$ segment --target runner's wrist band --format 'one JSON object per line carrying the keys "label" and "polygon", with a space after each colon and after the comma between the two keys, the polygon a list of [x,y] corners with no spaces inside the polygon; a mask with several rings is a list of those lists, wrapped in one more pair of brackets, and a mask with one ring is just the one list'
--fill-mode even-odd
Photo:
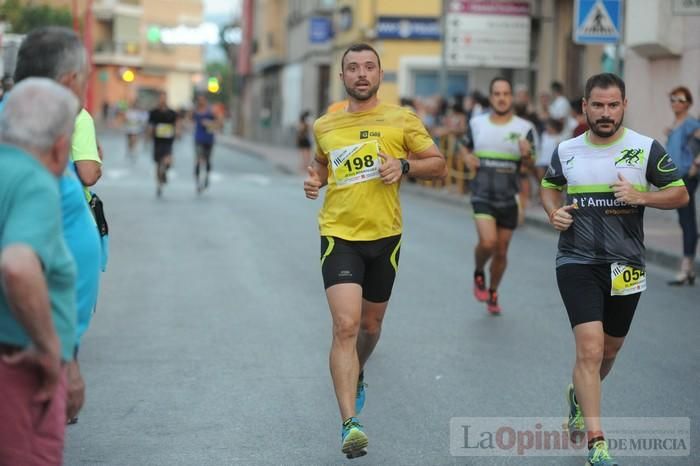
{"label": "runner's wrist band", "polygon": [[405,159],[399,159],[401,164],[402,172],[402,174],[406,174],[409,172],[410,168],[410,163]]}

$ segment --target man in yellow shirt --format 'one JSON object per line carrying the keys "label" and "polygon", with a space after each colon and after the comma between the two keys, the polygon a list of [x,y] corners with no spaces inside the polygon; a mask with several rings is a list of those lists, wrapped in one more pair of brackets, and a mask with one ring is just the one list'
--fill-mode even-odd
{"label": "man in yellow shirt", "polygon": [[330,368],[343,425],[341,431],[342,451],[349,459],[365,455],[368,439],[356,417],[364,404],[364,386],[362,369],[378,341],[398,265],[402,228],[399,188],[402,177],[407,174],[417,178],[438,178],[446,175],[445,160],[417,116],[405,108],[379,102],[377,92],[383,77],[379,55],[370,45],[356,44],[346,50],[341,60],[342,70],[340,77],[348,95],[347,108],[324,115],[315,122],[316,155],[304,184],[306,198],[316,199],[322,186],[328,186],[323,206],[319,215],[321,242],[321,263],[326,293],[333,321],[333,339],[330,355]]}
{"label": "man in yellow shirt", "polygon": [[76,117],[75,126],[75,130],[72,138],[71,151],[71,159],[75,164],[76,171],[81,182],[83,184],[87,199],[89,200],[91,196],[88,188],[96,184],[102,174],[102,162],[99,152],[96,137],[96,131],[93,119],[89,112],[84,107]]}

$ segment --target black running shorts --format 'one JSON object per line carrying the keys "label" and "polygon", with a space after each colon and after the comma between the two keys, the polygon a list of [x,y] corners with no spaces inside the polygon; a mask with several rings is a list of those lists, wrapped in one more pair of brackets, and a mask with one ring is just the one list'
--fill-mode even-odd
{"label": "black running shorts", "polygon": [[642,292],[623,296],[611,296],[611,272],[609,264],[566,264],[557,268],[556,272],[558,287],[569,317],[571,327],[584,323],[598,321],[602,322],[605,333],[614,337],[626,337]]}
{"label": "black running shorts", "polygon": [[519,208],[517,204],[504,207],[495,207],[489,203],[480,201],[473,201],[472,206],[475,219],[484,218],[491,218],[495,220],[498,227],[513,230],[517,228],[518,224],[518,214]]}
{"label": "black running shorts", "polygon": [[208,162],[210,160],[213,147],[213,144],[196,143],[195,147],[195,151],[198,158],[201,158]]}
{"label": "black running shorts", "polygon": [[164,158],[172,155],[173,143],[172,141],[155,141],[153,146],[153,150],[154,162],[159,163]]}
{"label": "black running shorts", "polygon": [[382,303],[389,300],[398,267],[400,251],[401,235],[370,241],[349,241],[335,237],[321,236],[321,262],[324,285],[326,289],[334,285],[342,283],[356,283],[362,286],[364,299],[371,302]]}

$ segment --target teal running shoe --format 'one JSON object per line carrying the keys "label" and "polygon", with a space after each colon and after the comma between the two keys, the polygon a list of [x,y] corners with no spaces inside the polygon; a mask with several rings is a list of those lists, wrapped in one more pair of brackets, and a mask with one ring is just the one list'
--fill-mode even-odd
{"label": "teal running shoe", "polygon": [[356,415],[359,415],[364,407],[366,395],[366,390],[367,384],[364,383],[364,372],[362,371],[359,376],[357,385],[356,398],[356,402],[355,406],[356,410]]}
{"label": "teal running shoe", "polygon": [[341,450],[349,460],[350,459],[361,457],[367,454],[368,439],[367,435],[363,432],[361,425],[356,417],[352,417],[347,419],[343,424],[341,432],[342,443]]}
{"label": "teal running shoe", "polygon": [[568,421],[567,425],[570,441],[576,444],[581,443],[585,438],[585,424],[583,415],[575,396],[575,392],[573,384],[568,384],[566,396],[569,407]]}
{"label": "teal running shoe", "polygon": [[618,466],[618,463],[611,457],[609,453],[607,444],[605,440],[598,440],[589,451],[586,466]]}

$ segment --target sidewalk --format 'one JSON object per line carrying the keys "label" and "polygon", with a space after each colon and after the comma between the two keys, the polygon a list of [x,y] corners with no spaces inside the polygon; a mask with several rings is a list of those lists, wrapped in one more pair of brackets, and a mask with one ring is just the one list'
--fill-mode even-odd
{"label": "sidewalk", "polygon": [[[676,210],[645,209],[645,233],[646,255],[647,261],[675,271],[679,265],[682,253],[682,238]],[[300,157],[295,147],[274,146],[242,139],[232,135],[219,135],[217,140],[221,143],[241,151],[267,160],[284,173],[303,175],[300,171]],[[469,207],[468,197],[448,192],[444,189],[431,189],[409,183],[404,183],[403,190],[451,203]],[[544,211],[539,205],[534,204],[529,207],[526,213],[526,225],[552,231],[550,224]],[[700,269],[700,259],[696,259],[696,267]],[[698,222],[700,226],[700,217]]]}

